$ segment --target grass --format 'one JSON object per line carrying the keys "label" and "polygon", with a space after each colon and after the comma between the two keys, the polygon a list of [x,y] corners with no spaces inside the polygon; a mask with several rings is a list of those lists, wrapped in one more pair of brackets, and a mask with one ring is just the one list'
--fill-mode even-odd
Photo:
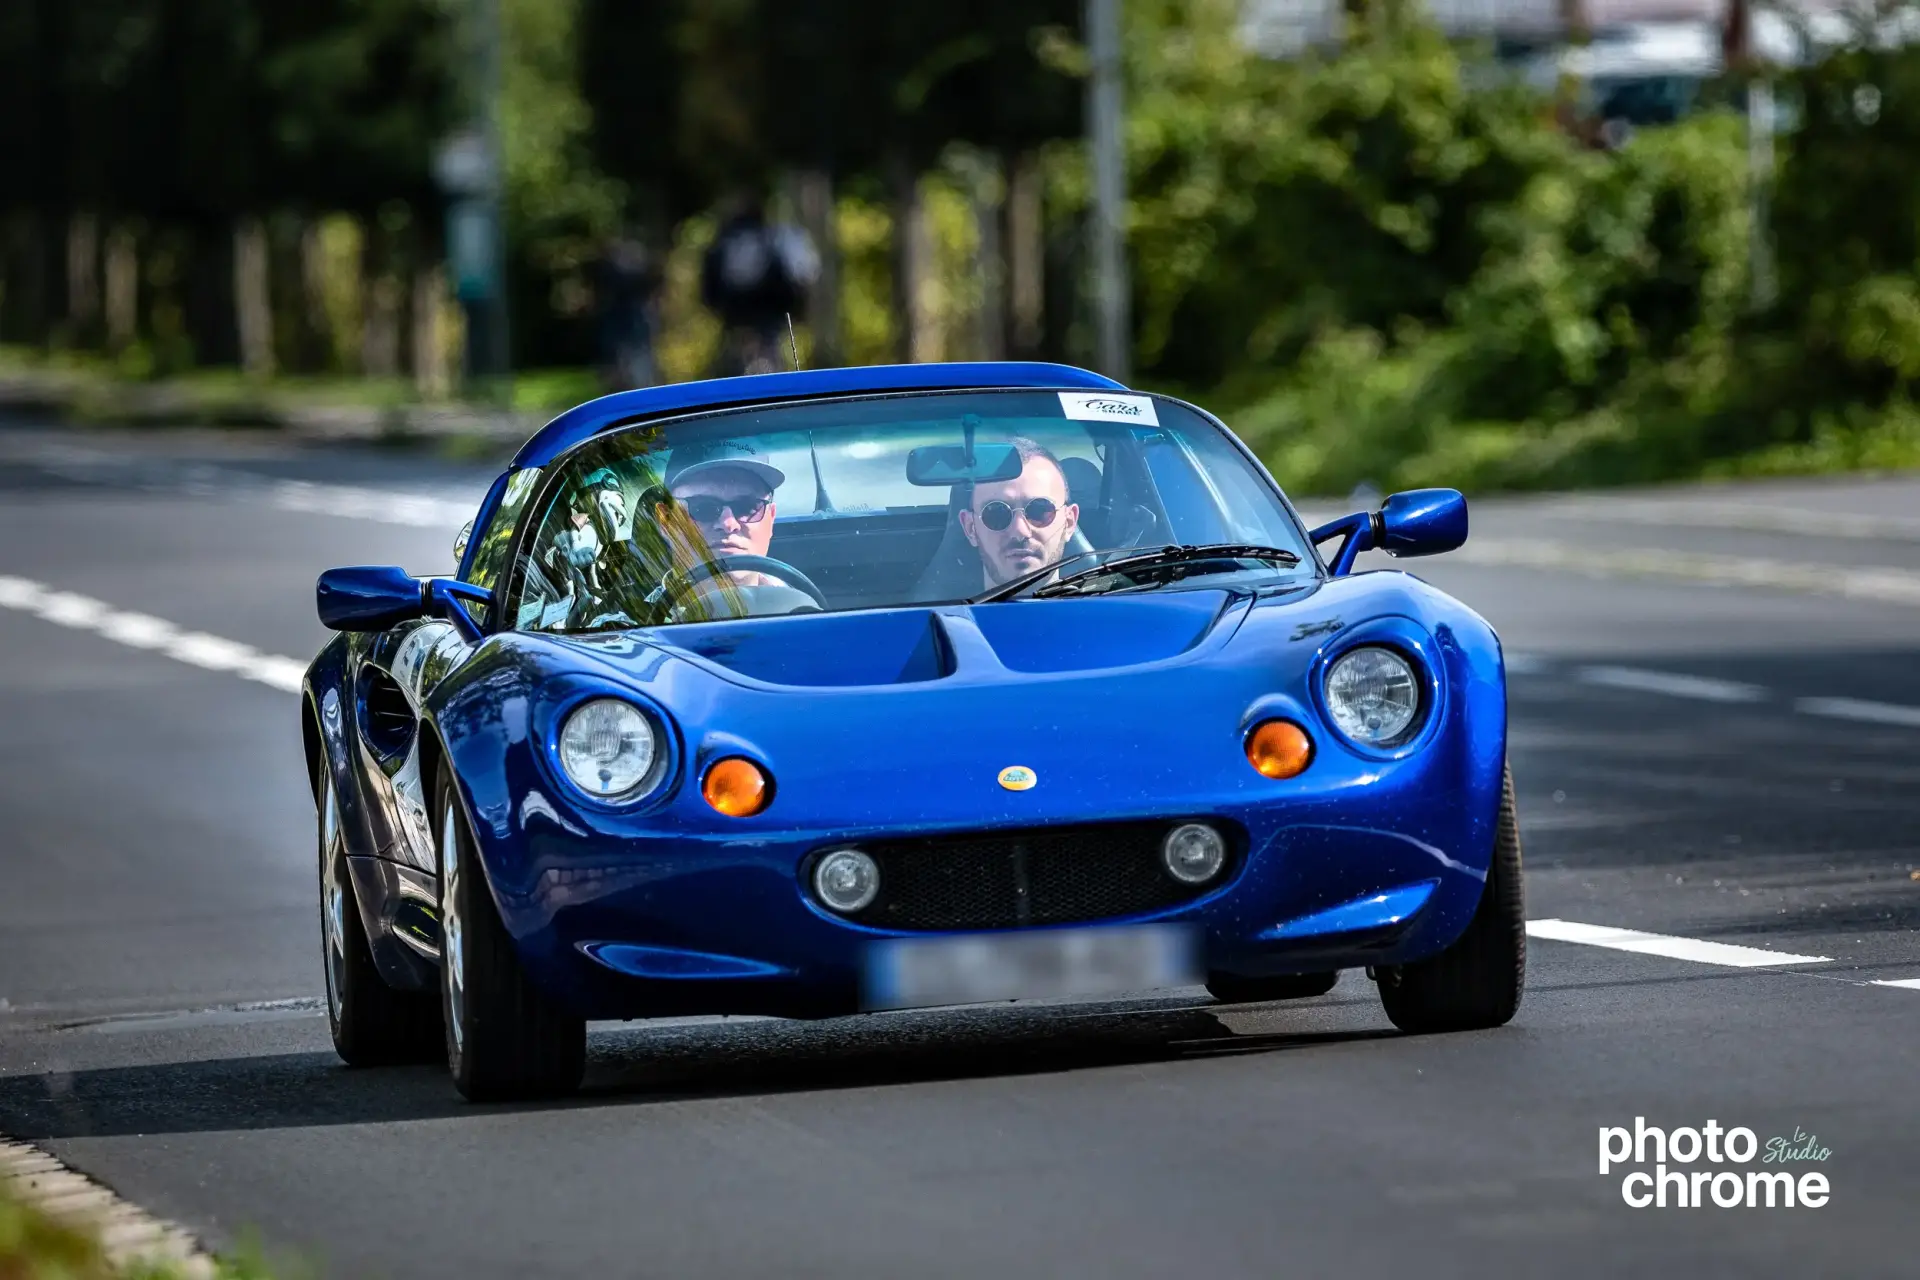
{"label": "grass", "polygon": [[275,1274],[254,1247],[235,1257],[213,1259],[210,1271],[206,1266],[139,1259],[114,1259],[103,1245],[92,1222],[51,1214],[9,1195],[4,1181],[0,1181],[0,1280],[189,1280],[189,1276],[218,1280],[271,1280]]}

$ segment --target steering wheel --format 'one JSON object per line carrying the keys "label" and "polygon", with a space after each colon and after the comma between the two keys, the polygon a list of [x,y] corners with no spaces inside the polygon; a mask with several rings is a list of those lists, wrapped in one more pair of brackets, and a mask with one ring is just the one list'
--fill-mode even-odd
{"label": "steering wheel", "polygon": [[[716,578],[725,573],[740,572],[756,572],[778,578],[784,583],[809,595],[822,611],[829,609],[826,598],[818,586],[800,570],[776,558],[751,555],[733,555],[705,561],[689,570],[674,569],[671,574],[683,589],[690,589],[702,582]],[[668,594],[679,594],[670,588]]]}

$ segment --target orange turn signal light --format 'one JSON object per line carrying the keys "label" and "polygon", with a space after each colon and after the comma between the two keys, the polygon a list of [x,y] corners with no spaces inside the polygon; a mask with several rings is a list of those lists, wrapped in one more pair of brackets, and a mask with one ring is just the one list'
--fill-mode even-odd
{"label": "orange turn signal light", "polygon": [[702,786],[703,797],[717,812],[734,817],[752,816],[764,810],[772,799],[772,779],[759,765],[743,757],[727,757],[716,762],[707,770]]}
{"label": "orange turn signal light", "polygon": [[1266,720],[1254,727],[1245,740],[1245,750],[1249,762],[1257,772],[1271,779],[1286,779],[1296,776],[1307,767],[1313,757],[1313,744],[1304,729],[1289,720]]}

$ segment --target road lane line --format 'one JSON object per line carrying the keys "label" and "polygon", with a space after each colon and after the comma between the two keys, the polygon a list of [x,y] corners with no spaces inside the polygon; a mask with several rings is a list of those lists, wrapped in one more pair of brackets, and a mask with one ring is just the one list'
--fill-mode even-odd
{"label": "road lane line", "polygon": [[89,631],[129,647],[156,652],[201,669],[227,672],[283,691],[299,692],[307,663],[287,657],[265,653],[242,643],[202,632],[184,630],[167,621],[144,614],[116,610],[101,601],[76,593],[56,590],[27,579],[0,574],[0,607],[30,613],[67,628]]}
{"label": "road lane line", "polygon": [[1885,987],[1920,990],[1920,978],[1892,980],[1873,980],[1871,984]]}
{"label": "road lane line", "polygon": [[1608,550],[1547,540],[1485,538],[1466,543],[1450,558],[1472,564],[1571,572],[1600,577],[1643,577],[1841,597],[1920,607],[1920,572],[1881,566],[1850,567],[1668,550]]}
{"label": "road lane line", "polygon": [[1920,728],[1920,707],[1907,705],[1840,697],[1810,697],[1797,699],[1793,708],[1800,713],[1860,722],[1903,726]]}
{"label": "road lane line", "polygon": [[1610,498],[1581,498],[1540,508],[1541,513],[1604,523],[1625,523],[1669,527],[1730,529],[1864,540],[1920,541],[1920,518],[1866,515],[1727,501],[1688,501],[1678,504]]}
{"label": "road lane line", "polygon": [[454,531],[475,515],[483,489],[475,489],[473,499],[465,500],[431,493],[389,490],[350,485],[272,478],[233,468],[152,458],[129,458],[96,449],[68,446],[44,448],[27,454],[32,465],[64,478],[87,484],[122,484],[154,490],[180,491],[197,496],[228,497],[264,502],[286,511]]}
{"label": "road lane line", "polygon": [[1720,679],[1617,666],[1589,666],[1578,670],[1577,677],[1582,683],[1606,687],[1723,703],[1751,703],[1765,701],[1769,692],[1760,686]]}
{"label": "road lane line", "polygon": [[1827,963],[1831,957],[1798,955],[1735,945],[1555,919],[1530,920],[1527,925],[1528,937],[1567,942],[1735,968],[1750,968]]}
{"label": "road lane line", "polygon": [[144,1270],[148,1266],[169,1264],[183,1276],[212,1278],[217,1272],[213,1260],[186,1229],[146,1213],[98,1183],[73,1170],[38,1148],[0,1136],[0,1186],[13,1198],[67,1223],[91,1227],[98,1232],[102,1247],[117,1270]]}

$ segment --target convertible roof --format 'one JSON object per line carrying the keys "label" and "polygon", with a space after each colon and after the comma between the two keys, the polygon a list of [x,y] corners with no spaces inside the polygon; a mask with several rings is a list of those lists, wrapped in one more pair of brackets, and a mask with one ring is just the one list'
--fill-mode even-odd
{"label": "convertible roof", "polygon": [[613,426],[650,417],[738,405],[867,392],[999,388],[1125,390],[1124,385],[1093,372],[1066,365],[1035,362],[970,362],[818,369],[680,383],[616,393],[584,403],[550,421],[517,452],[509,469],[546,465],[561,453]]}

